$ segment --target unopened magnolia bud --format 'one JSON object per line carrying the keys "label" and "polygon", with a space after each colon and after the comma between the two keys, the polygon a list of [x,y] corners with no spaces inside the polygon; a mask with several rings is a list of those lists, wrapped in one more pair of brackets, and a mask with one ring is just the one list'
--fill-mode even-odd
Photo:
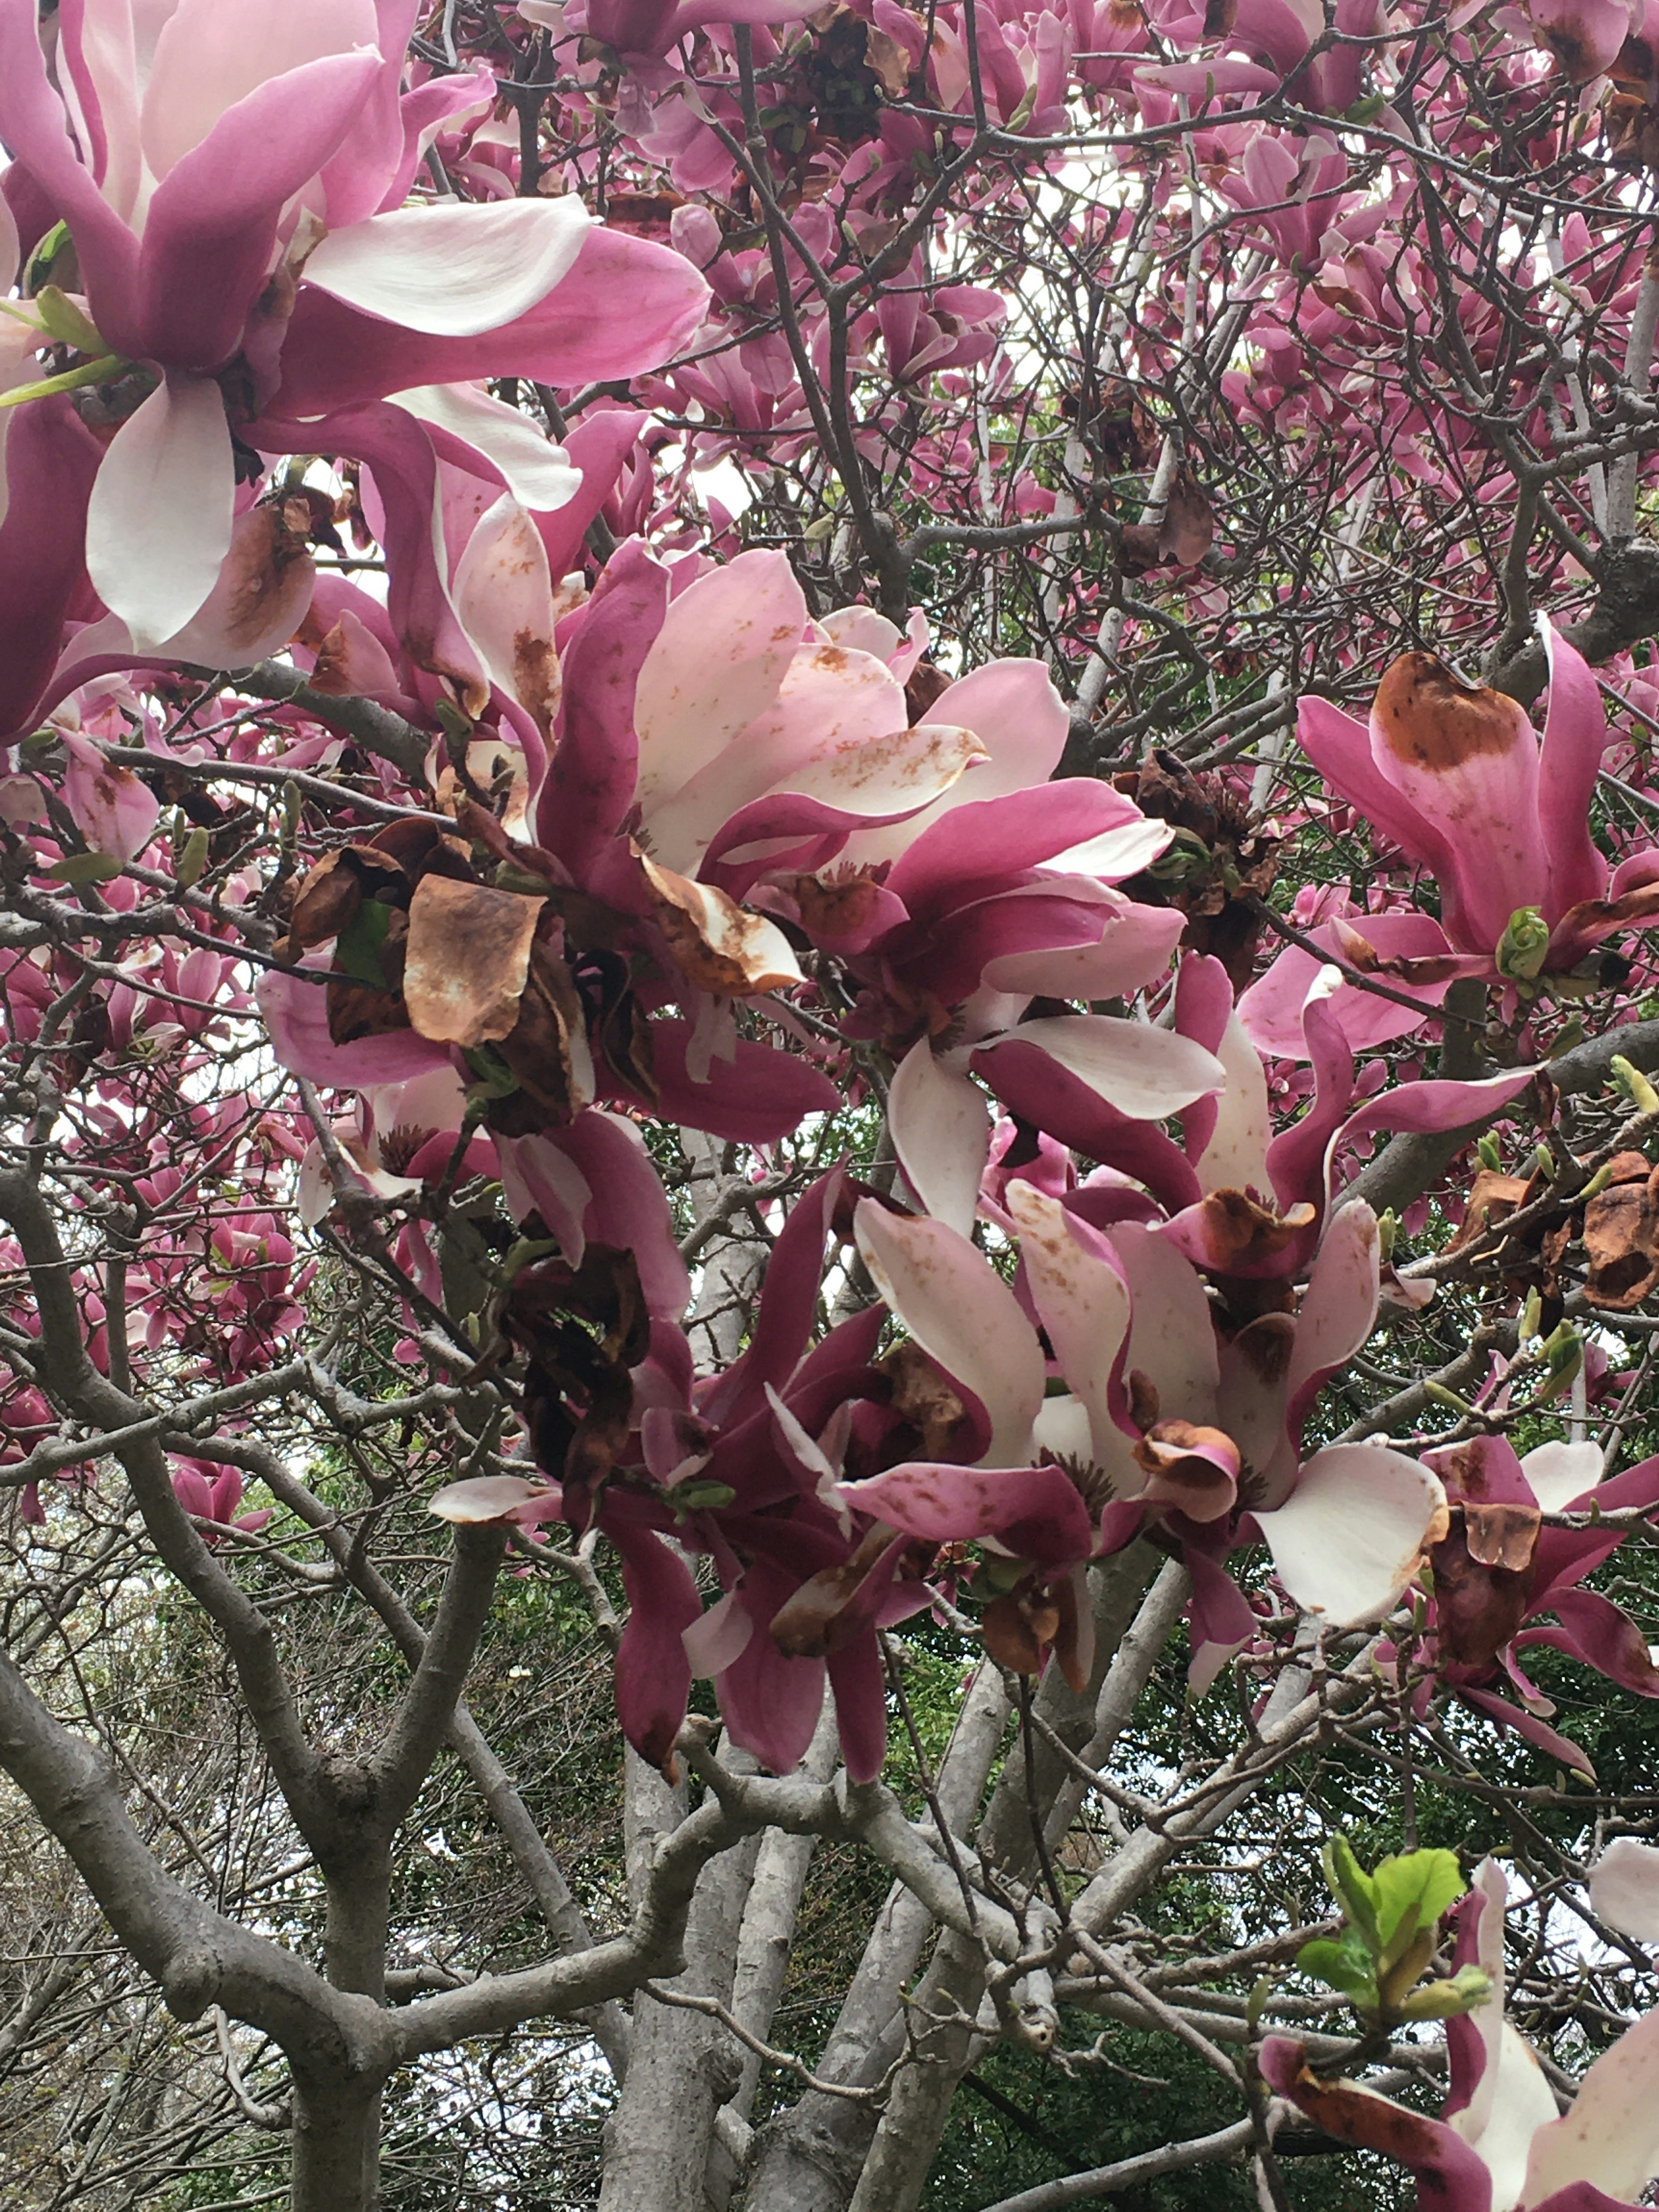
{"label": "unopened magnolia bud", "polygon": [[196,824],[185,840],[175,865],[176,879],[181,887],[189,888],[198,882],[207,866],[210,849],[209,833],[204,826]]}
{"label": "unopened magnolia bud", "polygon": [[1646,1076],[1623,1055],[1614,1055],[1609,1064],[1610,1073],[1617,1086],[1641,1113],[1659,1112],[1659,1093]]}

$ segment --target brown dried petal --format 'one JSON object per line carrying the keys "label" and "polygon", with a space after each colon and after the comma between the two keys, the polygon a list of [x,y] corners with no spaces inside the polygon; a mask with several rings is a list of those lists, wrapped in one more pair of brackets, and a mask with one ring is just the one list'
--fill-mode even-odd
{"label": "brown dried petal", "polygon": [[289,919],[289,937],[294,955],[335,938],[350,925],[366,897],[388,892],[398,903],[409,885],[404,870],[391,858],[367,847],[346,846],[325,856],[305,877],[298,888]]}
{"label": "brown dried petal", "polygon": [[1530,1182],[1483,1167],[1477,1174],[1466,1205],[1463,1220],[1445,1249],[1448,1253],[1455,1253],[1482,1236],[1487,1230],[1505,1219],[1526,1201]]}
{"label": "brown dried petal", "polygon": [[1659,1282],[1659,1245],[1650,1182],[1617,1183],[1590,1200],[1584,1210],[1583,1239],[1589,1266],[1584,1294],[1592,1304],[1613,1310],[1630,1310],[1641,1303]]}
{"label": "brown dried petal", "polygon": [[532,943],[544,901],[429,873],[422,878],[411,903],[404,991],[410,1023],[420,1034],[434,1041],[469,1046],[501,1040],[514,1030],[528,973]]}
{"label": "brown dried petal", "polygon": [[653,895],[658,921],[676,961],[690,981],[714,994],[728,997],[750,995],[784,988],[804,980],[791,946],[774,922],[744,910],[725,892],[666,870],[641,853],[640,862]]}
{"label": "brown dried petal", "polygon": [[1446,665],[1427,652],[1412,652],[1398,658],[1383,675],[1373,703],[1372,723],[1382,744],[1400,761],[1433,774],[1447,774],[1477,757],[1504,757],[1522,746],[1533,747],[1536,743],[1523,709],[1513,699],[1490,689],[1464,684]]}
{"label": "brown dried petal", "polygon": [[1471,1558],[1480,1565],[1520,1572],[1531,1566],[1541,1517],[1540,1509],[1516,1504],[1465,1504],[1464,1510],[1467,1546]]}

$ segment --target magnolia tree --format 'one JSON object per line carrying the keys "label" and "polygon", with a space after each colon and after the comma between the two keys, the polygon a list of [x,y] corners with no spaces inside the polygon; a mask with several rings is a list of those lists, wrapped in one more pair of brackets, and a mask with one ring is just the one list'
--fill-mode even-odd
{"label": "magnolia tree", "polygon": [[1650,1765],[1659,1319],[1659,983],[1644,931],[1659,918],[1659,12],[1650,0],[0,0],[0,1007],[5,1124],[0,1144],[0,2096],[15,2201],[33,2208],[553,2206],[672,2212],[1032,2212],[1121,2194],[1135,2205],[1601,2212],[1649,2203],[1659,2162],[1659,1866]]}

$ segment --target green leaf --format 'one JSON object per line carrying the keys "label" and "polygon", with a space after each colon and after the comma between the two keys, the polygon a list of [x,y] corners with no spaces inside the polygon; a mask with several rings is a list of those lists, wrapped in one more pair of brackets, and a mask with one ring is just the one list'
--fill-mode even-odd
{"label": "green leaf", "polygon": [[375,989],[388,989],[380,955],[390,928],[392,908],[374,900],[365,900],[336,942],[334,965],[337,970]]}
{"label": "green leaf", "polygon": [[1440,2019],[1463,2015],[1491,1996],[1491,1981],[1485,1971],[1473,1965],[1464,1966],[1453,1977],[1428,1983],[1407,1995],[1399,2007],[1400,2016],[1406,2020]]}
{"label": "green leaf", "polygon": [[91,885],[108,881],[122,873],[122,862],[115,856],[100,852],[88,852],[64,856],[52,865],[46,873],[59,881],[72,885]]}
{"label": "green leaf", "polygon": [[1377,1995],[1370,1957],[1364,1940],[1356,1929],[1350,1927],[1338,1938],[1316,1938],[1303,1945],[1294,1960],[1298,1972],[1336,1987],[1355,2004],[1375,2009]]}
{"label": "green leaf", "polygon": [[1374,1958],[1381,1954],[1382,1942],[1378,1929],[1375,1885],[1360,1867],[1345,1838],[1339,1834],[1332,1836],[1321,1856],[1328,1883]]}
{"label": "green leaf", "polygon": [[1376,1902],[1377,1926],[1382,1945],[1380,1962],[1385,1970],[1402,1959],[1418,1936],[1433,1929],[1444,1911],[1463,1894],[1466,1885],[1455,1853],[1443,1850],[1428,1850],[1389,1857],[1379,1865],[1372,1879]]}

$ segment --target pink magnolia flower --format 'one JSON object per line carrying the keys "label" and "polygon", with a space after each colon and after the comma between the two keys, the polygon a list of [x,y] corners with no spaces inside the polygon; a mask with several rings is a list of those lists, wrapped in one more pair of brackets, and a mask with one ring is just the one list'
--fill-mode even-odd
{"label": "pink magnolia flower", "polygon": [[[1520,981],[1569,972],[1603,939],[1659,915],[1659,858],[1648,852],[1629,858],[1612,877],[1589,833],[1589,806],[1608,733],[1595,680],[1580,656],[1544,624],[1551,670],[1550,705],[1541,746],[1521,707],[1501,693],[1463,684],[1442,662],[1422,652],[1403,655],[1382,678],[1367,726],[1317,697],[1303,701],[1297,726],[1300,745],[1339,795],[1350,801],[1385,839],[1434,876],[1441,894],[1443,933],[1439,948],[1405,952],[1369,936],[1370,919],[1349,918],[1338,934],[1339,949],[1400,988],[1467,975]],[[1255,1007],[1283,1029],[1281,1005],[1305,973],[1305,956],[1291,951],[1264,981]]]}
{"label": "pink magnolia flower", "polygon": [[1454,1965],[1479,1965],[1489,1978],[1490,1995],[1467,2015],[1448,2021],[1449,2094],[1439,2119],[1431,2119],[1350,2080],[1322,2080],[1308,2065],[1304,2045],[1287,2037],[1269,2037],[1259,2060],[1265,2080],[1338,2140],[1396,2159],[1415,2175],[1422,2212],[1613,2212],[1644,2203],[1659,2166],[1659,2012],[1643,2015],[1590,2067],[1564,2115],[1532,2049],[1504,2016],[1504,1913],[1507,1886],[1501,1869],[1489,1858],[1477,1869],[1462,1917]]}
{"label": "pink magnolia flower", "polygon": [[[1155,1224],[1135,1218],[1134,1194],[1105,1188],[1118,1218],[1097,1229],[1073,1202],[1011,1179],[1005,1202],[1019,1237],[1024,1304],[964,1237],[941,1222],[893,1215],[866,1200],[854,1216],[860,1250],[883,1297],[910,1336],[984,1412],[989,1441],[974,1468],[929,1466],[909,1477],[947,1508],[971,1477],[996,1481],[1007,1471],[1052,1462],[1067,1468],[1101,1514],[1104,1547],[1120,1549],[1154,1515],[1181,1541],[1194,1571],[1194,1666],[1200,1687],[1255,1626],[1219,1562],[1239,1544],[1262,1540],[1296,1602],[1341,1626],[1377,1619],[1395,1604],[1444,1522],[1444,1498],[1435,1475],[1402,1455],[1371,1446],[1330,1447],[1299,1464],[1300,1428],[1324,1378],[1369,1336],[1378,1300],[1375,1218],[1358,1205],[1340,1212],[1311,1274],[1298,1319],[1278,1314],[1224,1343],[1217,1334],[1201,1277]],[[1033,1322],[1040,1324],[1064,1392],[1049,1395],[1050,1364]]]}
{"label": "pink magnolia flower", "polygon": [[[24,511],[66,550],[49,571],[58,587],[54,630],[77,579],[70,547],[82,517],[86,574],[115,625],[110,650],[190,657],[179,641],[218,588],[240,526],[234,435],[258,451],[353,453],[404,482],[407,499],[420,497],[420,465],[409,438],[366,402],[500,372],[556,378],[631,374],[668,356],[698,320],[707,288],[682,258],[645,241],[599,234],[574,198],[403,206],[426,128],[459,101],[477,104],[489,90],[469,75],[398,94],[413,0],[303,0],[275,17],[252,0],[182,0],[137,24],[129,0],[98,0],[63,12],[53,84],[28,0],[7,0],[0,9],[0,132],[12,150],[18,191],[64,217],[71,234],[94,336],[110,358],[100,416],[114,431],[103,452],[67,399],[27,403],[52,410],[23,432],[22,449],[58,442],[53,499],[72,513],[56,526],[32,499]],[[427,449],[426,529],[431,528],[431,443]]]}
{"label": "pink magnolia flower", "polygon": [[192,1458],[178,1458],[171,1469],[173,1486],[181,1505],[194,1518],[214,1525],[203,1531],[204,1540],[212,1548],[223,1540],[216,1530],[234,1528],[252,1534],[264,1528],[274,1516],[274,1508],[238,1514],[236,1510],[245,1487],[240,1472],[236,1468]]}
{"label": "pink magnolia flower", "polygon": [[[1426,1615],[1430,1638],[1425,1656],[1441,1681],[1466,1704],[1519,1733],[1571,1767],[1589,1771],[1586,1753],[1546,1725],[1555,1708],[1524,1673],[1521,1654],[1531,1648],[1555,1649],[1593,1668],[1635,1695],[1659,1698],[1659,1675],[1638,1628],[1613,1601],[1581,1587],[1585,1577],[1618,1550],[1628,1531],[1601,1525],[1574,1530],[1540,1526],[1542,1515],[1647,1508],[1659,1502],[1659,1459],[1650,1459],[1616,1477],[1602,1480],[1601,1451],[1595,1446],[1546,1442],[1519,1459],[1505,1437],[1490,1435],[1424,1455],[1443,1484],[1453,1519],[1431,1553],[1432,1592]],[[1522,1701],[1520,1707],[1495,1693],[1506,1675]]]}

